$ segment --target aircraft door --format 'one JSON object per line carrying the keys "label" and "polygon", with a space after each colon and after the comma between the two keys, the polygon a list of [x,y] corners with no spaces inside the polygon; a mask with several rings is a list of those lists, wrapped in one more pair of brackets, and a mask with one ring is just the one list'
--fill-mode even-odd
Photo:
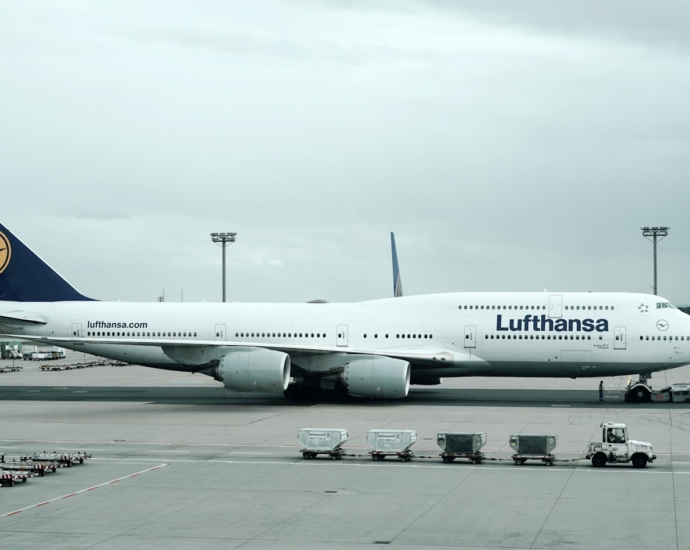
{"label": "aircraft door", "polygon": [[625,350],[626,348],[626,327],[614,327],[614,349],[618,349]]}
{"label": "aircraft door", "polygon": [[77,337],[81,337],[83,336],[82,331],[82,324],[78,323],[73,323],[72,326],[72,336]]}
{"label": "aircraft door", "polygon": [[563,303],[563,295],[549,295],[549,305],[548,316],[551,318],[558,318],[562,317]]}
{"label": "aircraft door", "polygon": [[464,333],[464,348],[476,348],[476,326],[472,325],[466,325]]}
{"label": "aircraft door", "polygon": [[348,347],[348,325],[337,325],[337,339],[336,344],[340,347]]}
{"label": "aircraft door", "polygon": [[215,335],[214,339],[220,341],[224,341],[226,338],[226,325],[224,324],[216,324],[215,327]]}

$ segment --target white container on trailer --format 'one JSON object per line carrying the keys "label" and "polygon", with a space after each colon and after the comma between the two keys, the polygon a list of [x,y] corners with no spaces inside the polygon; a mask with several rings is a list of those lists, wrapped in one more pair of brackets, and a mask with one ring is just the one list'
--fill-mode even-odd
{"label": "white container on trailer", "polygon": [[437,444],[445,453],[460,454],[475,454],[487,443],[487,436],[486,432],[480,433],[452,432],[442,432],[437,434]]}
{"label": "white container on trailer", "polygon": [[348,433],[346,429],[336,428],[306,428],[299,430],[298,435],[299,440],[306,450],[316,452],[331,452],[337,449],[348,440]]}
{"label": "white container on trailer", "polygon": [[417,440],[417,434],[415,430],[376,429],[368,431],[367,440],[369,444],[373,448],[375,452],[392,453],[406,452]]}

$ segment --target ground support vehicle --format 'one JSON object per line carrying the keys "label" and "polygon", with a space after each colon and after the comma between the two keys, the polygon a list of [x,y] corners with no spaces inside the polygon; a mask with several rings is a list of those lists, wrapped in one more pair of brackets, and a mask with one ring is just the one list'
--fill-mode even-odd
{"label": "ground support vehicle", "polygon": [[552,466],[555,461],[557,460],[555,456],[551,454],[545,455],[531,455],[515,454],[510,457],[516,465],[521,465],[525,464],[527,460],[537,460],[543,462],[547,466]]}
{"label": "ground support vehicle", "polygon": [[327,455],[333,460],[339,460],[345,454],[341,446],[348,438],[348,433],[346,429],[338,428],[306,428],[298,430],[298,438],[304,447],[300,451],[305,459],[312,459],[321,454]]}
{"label": "ground support vehicle", "polygon": [[591,459],[592,465],[596,467],[603,467],[608,463],[631,463],[636,468],[644,468],[648,463],[652,463],[657,457],[653,453],[653,447],[651,443],[636,441],[628,438],[626,425],[609,422],[600,424],[601,432],[601,441],[589,443],[586,459]]}
{"label": "ground support vehicle", "polygon": [[2,471],[4,472],[0,472],[0,486],[7,487],[5,486],[13,487],[16,481],[14,473],[10,472],[6,472]]}
{"label": "ground support vehicle", "polygon": [[380,461],[384,460],[388,456],[394,456],[398,458],[401,462],[408,462],[415,456],[414,451],[410,450],[407,450],[398,452],[388,451],[372,451],[368,453],[374,461]]}
{"label": "ground support vehicle", "polygon": [[654,390],[648,381],[651,377],[651,373],[642,373],[638,381],[631,381],[627,386],[624,396],[625,402],[635,402],[639,403],[648,402],[690,402],[690,384],[686,383],[680,383],[674,384],[664,387],[660,390]]}
{"label": "ground support vehicle", "polygon": [[15,459],[11,462],[5,462],[4,459],[0,462],[0,470],[20,472],[28,472],[36,476],[43,477],[48,472],[54,473],[60,465],[55,462],[43,462],[23,461],[17,462]]}
{"label": "ground support vehicle", "polygon": [[367,432],[367,442],[374,449],[369,453],[374,461],[384,460],[386,456],[396,456],[403,462],[409,461],[414,456],[414,452],[409,449],[417,441],[417,434],[415,430],[385,429],[374,429]]}
{"label": "ground support vehicle", "polygon": [[20,460],[25,462],[29,461],[47,463],[56,463],[60,465],[60,467],[70,467],[76,464],[83,464],[85,460],[92,458],[92,455],[85,453],[67,454],[49,453],[45,452],[39,453],[35,453],[30,456],[24,456],[20,457]]}
{"label": "ground support vehicle", "polygon": [[481,452],[473,453],[458,453],[444,452],[439,455],[444,463],[452,463],[455,459],[462,458],[469,459],[470,463],[475,464],[479,464],[486,459],[485,455]]}
{"label": "ground support vehicle", "polygon": [[438,432],[436,439],[437,444],[443,451],[440,455],[444,463],[448,463],[452,462],[457,458],[467,458],[472,464],[477,464],[484,460],[486,456],[479,450],[487,443],[487,436],[486,432],[478,432],[474,433],[466,432]]}
{"label": "ground support vehicle", "polygon": [[651,402],[690,402],[690,384],[672,384],[674,385],[667,386],[658,391],[652,390],[650,398]]}
{"label": "ground support vehicle", "polygon": [[556,461],[556,457],[551,453],[557,445],[558,439],[558,435],[554,434],[515,434],[510,436],[509,443],[511,448],[515,450],[515,454],[510,457],[517,465],[522,465],[528,460],[537,460],[542,462],[549,467]]}
{"label": "ground support vehicle", "polygon": [[7,365],[9,366],[0,366],[0,373],[14,372],[18,372],[22,370],[22,366]]}
{"label": "ground support vehicle", "polygon": [[346,456],[344,450],[339,448],[331,451],[324,451],[326,450],[318,451],[310,451],[306,449],[299,450],[302,454],[304,459],[313,459],[320,455],[327,455],[333,460],[338,460],[342,458],[342,456]]}

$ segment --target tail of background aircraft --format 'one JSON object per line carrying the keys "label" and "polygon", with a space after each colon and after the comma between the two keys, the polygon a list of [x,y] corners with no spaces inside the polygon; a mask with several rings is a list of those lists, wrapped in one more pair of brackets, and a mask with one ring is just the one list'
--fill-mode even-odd
{"label": "tail of background aircraft", "polygon": [[403,296],[403,291],[401,281],[396,247],[394,234],[395,233],[391,232],[391,238],[392,260],[393,270],[394,292],[394,297],[399,297]]}
{"label": "tail of background aircraft", "polygon": [[78,301],[92,300],[82,295],[55,271],[17,238],[6,228],[0,223],[0,301],[35,302]]}

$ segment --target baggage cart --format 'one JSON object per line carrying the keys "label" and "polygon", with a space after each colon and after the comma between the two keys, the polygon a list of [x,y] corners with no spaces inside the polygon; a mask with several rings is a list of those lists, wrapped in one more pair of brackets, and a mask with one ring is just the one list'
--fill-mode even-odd
{"label": "baggage cart", "polygon": [[55,462],[44,462],[22,461],[18,462],[14,460],[11,462],[5,462],[4,459],[0,463],[0,470],[20,472],[27,472],[35,476],[43,477],[48,472],[54,473],[60,465]]}
{"label": "baggage cart", "polygon": [[4,472],[0,472],[0,486],[5,487],[7,486],[12,487],[15,485],[15,477],[12,472],[6,472],[2,471]]}
{"label": "baggage cart", "polygon": [[55,463],[59,465],[59,467],[70,467],[77,464],[83,464],[87,459],[92,458],[93,455],[79,452],[75,454],[60,454],[55,452],[51,453],[44,452],[36,453],[30,456],[24,456],[20,457],[20,461],[27,462],[31,461],[35,463],[39,462],[46,463]]}
{"label": "baggage cart", "polygon": [[510,436],[509,445],[517,452],[510,458],[518,465],[522,465],[528,460],[537,460],[542,462],[549,467],[556,461],[556,457],[552,453],[557,444],[558,436],[554,434],[518,434]]}
{"label": "baggage cart", "polygon": [[384,460],[386,456],[397,456],[401,462],[409,462],[414,455],[414,451],[409,449],[417,441],[417,434],[415,430],[375,429],[369,431],[367,435],[367,440],[369,444],[374,449],[368,453],[372,456],[372,460],[377,461]]}
{"label": "baggage cart", "polygon": [[333,460],[338,460],[342,458],[344,452],[341,446],[348,440],[348,433],[346,429],[338,428],[306,428],[298,430],[298,438],[303,447],[300,451],[305,459],[313,459],[320,454],[326,454]]}
{"label": "baggage cart", "polygon": [[443,451],[440,455],[444,463],[448,463],[452,462],[457,458],[465,458],[474,464],[480,464],[485,458],[484,454],[479,450],[487,443],[487,436],[485,432],[478,433],[456,432],[439,432],[436,440],[438,445]]}

